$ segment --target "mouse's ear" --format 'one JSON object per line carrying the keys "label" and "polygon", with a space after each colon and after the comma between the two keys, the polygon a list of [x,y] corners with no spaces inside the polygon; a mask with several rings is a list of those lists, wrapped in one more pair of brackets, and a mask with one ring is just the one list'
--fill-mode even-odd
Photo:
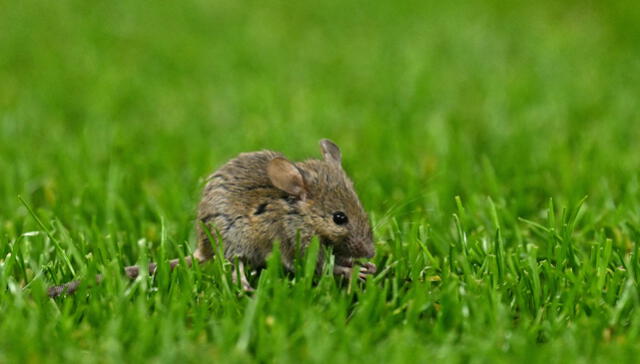
{"label": "mouse's ear", "polygon": [[322,139],[320,142],[321,149],[326,162],[336,163],[337,165],[341,165],[341,152],[339,147],[329,139]]}
{"label": "mouse's ear", "polygon": [[298,197],[304,200],[306,197],[306,189],[303,176],[298,168],[293,163],[286,159],[281,157],[276,157],[269,162],[267,168],[267,174],[272,184],[277,188],[287,193]]}

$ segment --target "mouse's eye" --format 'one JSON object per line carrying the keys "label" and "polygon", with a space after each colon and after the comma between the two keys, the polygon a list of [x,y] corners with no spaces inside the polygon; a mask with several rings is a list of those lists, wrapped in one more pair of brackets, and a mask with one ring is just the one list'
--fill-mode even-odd
{"label": "mouse's eye", "polygon": [[343,225],[347,223],[348,223],[348,219],[346,215],[342,212],[335,212],[333,215],[333,220],[335,224],[339,225]]}

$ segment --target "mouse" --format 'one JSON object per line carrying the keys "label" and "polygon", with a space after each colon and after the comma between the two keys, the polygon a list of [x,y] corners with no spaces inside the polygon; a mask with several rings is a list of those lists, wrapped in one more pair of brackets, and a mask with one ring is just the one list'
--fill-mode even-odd
{"label": "mouse", "polygon": [[[303,255],[315,236],[321,244],[315,271],[321,273],[329,251],[334,255],[333,274],[348,279],[354,275],[363,280],[376,273],[376,266],[370,261],[359,263],[359,259],[372,259],[376,253],[370,220],[359,199],[352,181],[343,168],[341,149],[328,138],[319,141],[322,158],[295,162],[291,161],[281,153],[269,150],[243,153],[230,160],[208,176],[198,205],[196,223],[197,247],[192,255],[181,260],[187,264],[210,262],[216,251],[222,251],[226,260],[238,263],[233,265],[232,280],[246,291],[254,291],[247,278],[247,269],[254,270],[264,268],[275,243],[280,243],[281,263],[287,271],[295,273],[295,259]],[[73,281],[67,284],[50,287],[48,293],[50,297],[73,293],[80,286],[80,281]],[[141,272],[139,266],[129,266],[124,268],[126,276],[134,280]],[[152,275],[157,271],[157,263],[149,263],[148,272]],[[180,264],[181,259],[169,260],[171,270]],[[99,274],[95,280],[103,280]]]}

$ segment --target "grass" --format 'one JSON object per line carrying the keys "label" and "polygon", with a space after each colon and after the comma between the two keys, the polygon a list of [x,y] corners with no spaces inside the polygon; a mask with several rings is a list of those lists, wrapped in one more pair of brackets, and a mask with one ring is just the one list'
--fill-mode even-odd
{"label": "grass", "polygon": [[[102,3],[75,1],[42,2],[0,1],[0,318],[0,362],[173,362],[177,361],[378,362],[634,362],[640,352],[640,170],[638,102],[640,98],[640,7],[634,2],[436,2],[286,2],[188,1],[177,4],[134,2]],[[257,293],[245,296],[233,285],[222,261],[192,269],[160,270],[156,278],[127,282],[121,267],[188,254],[194,247],[193,217],[205,175],[237,153],[265,148],[280,150],[295,160],[319,156],[317,140],[328,136],[342,146],[345,166],[374,222],[380,274],[363,284],[344,287],[327,274],[314,279],[305,268],[295,277],[286,277],[274,260],[256,281]],[[45,297],[46,286],[99,273],[106,275],[104,283],[57,301]]]}

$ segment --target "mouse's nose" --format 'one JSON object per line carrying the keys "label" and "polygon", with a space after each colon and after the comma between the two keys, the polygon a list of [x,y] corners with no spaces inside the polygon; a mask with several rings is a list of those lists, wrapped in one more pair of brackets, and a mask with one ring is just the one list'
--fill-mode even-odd
{"label": "mouse's nose", "polygon": [[366,246],[364,254],[363,253],[364,258],[365,258],[369,259],[374,257],[375,255],[375,249],[373,244],[371,244]]}
{"label": "mouse's nose", "polygon": [[348,253],[351,257],[356,258],[370,258],[374,257],[375,253],[375,249],[374,244],[371,239],[355,239],[348,242]]}

